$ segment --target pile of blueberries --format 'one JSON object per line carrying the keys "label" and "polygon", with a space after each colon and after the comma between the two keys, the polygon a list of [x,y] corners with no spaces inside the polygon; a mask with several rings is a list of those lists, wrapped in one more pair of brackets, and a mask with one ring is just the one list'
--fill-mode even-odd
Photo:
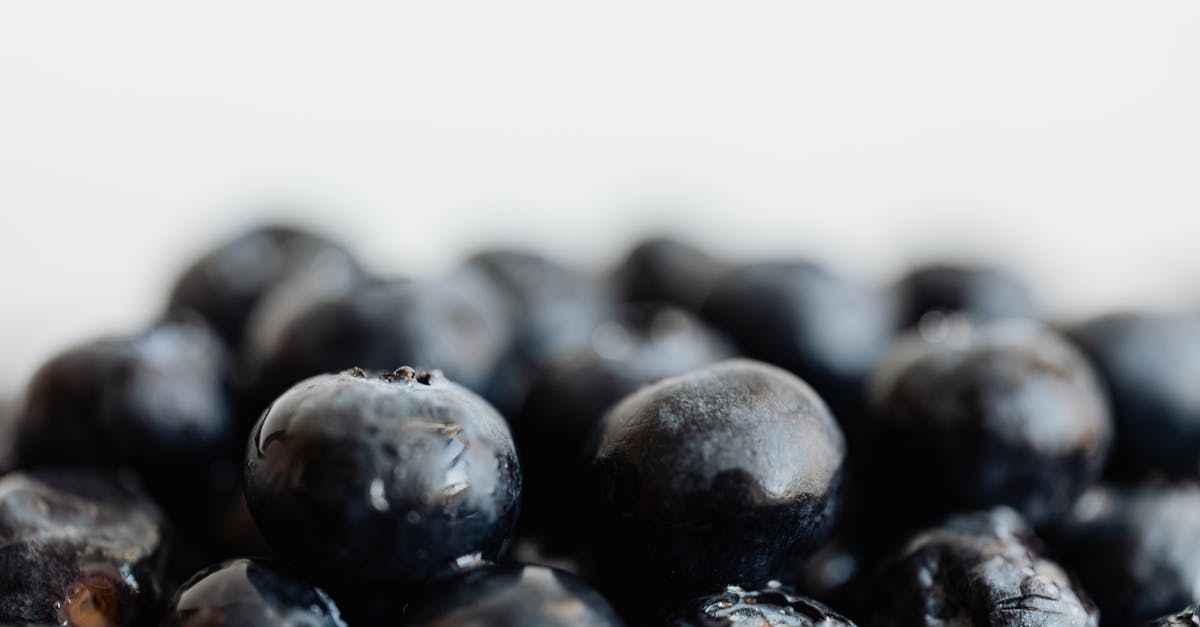
{"label": "pile of blueberries", "polygon": [[503,249],[478,253],[439,278],[387,278],[368,272],[343,245],[301,229],[267,225],[229,240],[191,264],[175,283],[161,318],[135,335],[102,339],[63,351],[34,372],[22,397],[0,413],[0,623],[89,626],[559,626],[1163,626],[1200,622],[1200,315],[1120,312],[1070,324],[1044,319],[1022,281],[999,268],[957,263],[922,265],[885,288],[860,283],[800,258],[735,264],[668,237],[642,241],[602,277],[583,274],[534,253]]}

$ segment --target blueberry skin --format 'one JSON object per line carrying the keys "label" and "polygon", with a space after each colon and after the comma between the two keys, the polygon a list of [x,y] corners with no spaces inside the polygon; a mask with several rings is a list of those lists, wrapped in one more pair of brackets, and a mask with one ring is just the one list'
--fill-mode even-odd
{"label": "blueberry skin", "polygon": [[102,624],[143,625],[154,619],[160,598],[165,539],[161,513],[128,476],[118,476],[93,469],[44,468],[12,473],[0,478],[0,623]]}
{"label": "blueberry skin", "polygon": [[100,340],[67,350],[44,364],[29,381],[17,426],[17,456],[23,467],[50,463],[134,467],[147,487],[171,514],[182,521],[204,517],[210,507],[236,490],[235,430],[229,399],[229,360],[223,345],[205,323],[192,315],[159,322],[136,336]]}
{"label": "blueberry skin", "polygon": [[1064,563],[1077,573],[1100,607],[1103,624],[1116,626],[1137,624],[1199,601],[1200,581],[1200,486],[1185,484],[1114,488],[1094,488],[1077,501],[1066,519],[1046,532],[1047,538],[1058,551]]}
{"label": "blueberry skin", "polygon": [[603,419],[593,466],[597,478],[601,512],[596,554],[603,573],[620,588],[653,590],[669,599],[686,598],[731,584],[752,585],[765,581],[787,553],[810,551],[826,539],[837,503],[845,453],[844,439],[831,413],[810,386],[782,369],[749,360],[735,358],[642,388],[616,405]]}
{"label": "blueberry skin", "polygon": [[1112,433],[1111,418],[1098,379],[1082,355],[1053,331],[1032,324],[1005,323],[976,327],[968,326],[935,342],[912,334],[896,346],[874,373],[872,389],[875,408],[874,436],[869,454],[874,490],[868,497],[876,512],[888,516],[893,531],[903,531],[907,525],[923,525],[957,509],[1009,505],[1038,526],[1056,518],[1094,481],[1106,457]]}
{"label": "blueberry skin", "polygon": [[532,253],[507,249],[497,249],[476,253],[464,264],[467,269],[478,269],[496,288],[512,329],[512,341],[484,396],[506,416],[512,416],[520,407],[536,374],[589,347],[593,330],[607,312],[607,299],[597,283],[548,258]]}
{"label": "blueberry skin", "polygon": [[341,246],[316,234],[286,225],[265,225],[248,231],[203,255],[187,267],[172,287],[168,300],[168,311],[190,310],[204,316],[230,348],[241,345],[246,323],[259,300],[293,271],[308,264],[324,253],[346,254]]}
{"label": "blueberry skin", "polygon": [[497,566],[483,566],[468,572],[446,583],[417,608],[403,624],[412,627],[453,627],[473,625],[498,627],[623,627],[624,623],[604,597],[581,580],[567,572],[543,566],[516,564]]}
{"label": "blueberry skin", "polygon": [[729,272],[731,266],[691,244],[671,237],[657,236],[641,241],[630,250],[614,272],[612,280],[621,298],[627,302],[640,303],[667,303],[693,312],[697,311],[722,276]]}
{"label": "blueberry skin", "polygon": [[320,589],[257,560],[240,558],[212,565],[198,572],[182,585],[170,603],[161,627],[214,627],[250,625],[269,627],[347,627],[334,602]]}
{"label": "blueberry skin", "polygon": [[892,337],[892,314],[887,299],[879,292],[836,276],[821,266],[802,261],[782,261],[751,264],[735,270],[720,280],[700,310],[706,320],[735,340],[747,356],[785,368],[808,382],[831,406],[855,439],[858,421],[863,410],[863,385],[869,370],[887,347]]}
{"label": "blueberry skin", "polygon": [[893,289],[897,305],[898,322],[901,329],[916,326],[923,316],[929,312],[960,313],[980,323],[1017,319],[1037,319],[1038,313],[1034,298],[1029,288],[1019,277],[1004,269],[976,264],[938,263],[917,267],[899,279]]}
{"label": "blueberry skin", "polygon": [[1143,627],[1194,627],[1200,624],[1200,605],[1193,605],[1178,613],[1152,620],[1146,623]]}
{"label": "blueberry skin", "polygon": [[516,518],[522,481],[513,442],[504,419],[481,398],[439,375],[405,367],[380,377],[357,370],[306,379],[281,396],[264,414],[252,433],[246,456],[245,491],[249,508],[261,531],[280,556],[318,583],[370,583],[414,586],[451,571],[459,559],[475,555],[494,560],[504,548]]}
{"label": "blueberry skin", "polygon": [[1200,398],[1195,391],[1195,382],[1200,379],[1200,318],[1192,316],[1130,313],[1103,316],[1068,329],[1068,334],[1092,360],[1106,383],[1112,402],[1117,434],[1112,469],[1117,476],[1132,477],[1157,472],[1179,477],[1200,478]]}
{"label": "blueberry skin", "polygon": [[1014,510],[1004,507],[955,516],[938,526],[916,534],[884,565],[869,591],[867,603],[872,613],[867,624],[873,627],[940,627],[946,625],[985,625],[993,627],[1096,627],[1099,617],[1095,606],[1059,565],[1043,556],[1041,543]]}
{"label": "blueberry skin", "polygon": [[496,290],[478,271],[464,270],[437,281],[374,281],[355,289],[343,298],[314,304],[279,332],[276,351],[263,355],[259,364],[253,368],[252,397],[255,414],[262,411],[275,398],[306,377],[356,367],[391,370],[397,363],[407,363],[419,368],[440,367],[448,377],[474,391],[485,391],[510,341],[510,328]]}
{"label": "blueberry skin", "polygon": [[693,316],[675,308],[660,306],[626,306],[595,328],[593,345],[572,359],[545,371],[534,383],[522,411],[511,421],[527,478],[522,523],[537,534],[551,552],[577,548],[586,534],[580,533],[591,504],[586,490],[592,433],[606,411],[620,399],[645,385],[734,356],[733,348],[714,331]]}
{"label": "blueberry skin", "polygon": [[854,627],[854,623],[819,602],[803,597],[775,582],[770,582],[761,589],[747,590],[737,586],[728,586],[724,592],[692,600],[680,610],[675,612],[667,622],[668,627],[739,627],[746,624],[767,625],[774,627]]}

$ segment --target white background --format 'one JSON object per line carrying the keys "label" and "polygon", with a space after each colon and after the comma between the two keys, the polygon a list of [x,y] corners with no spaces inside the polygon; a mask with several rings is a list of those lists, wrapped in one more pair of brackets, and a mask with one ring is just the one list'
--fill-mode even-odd
{"label": "white background", "polygon": [[1200,220],[1200,2],[1152,2],[622,3],[524,2],[376,4],[287,2],[71,3],[45,1],[0,3],[0,394],[21,386],[35,365],[56,349],[100,333],[132,331],[157,313],[170,280],[187,260],[223,236],[271,215],[286,215],[347,240],[376,268],[399,273],[437,272],[484,242],[526,243],[598,269],[646,229],[672,230],[730,255],[814,255],[867,280],[888,281],[915,259],[950,254],[1003,260],[1031,277],[1043,301],[1057,314],[1076,315],[1118,306],[1193,307],[1200,303]]}

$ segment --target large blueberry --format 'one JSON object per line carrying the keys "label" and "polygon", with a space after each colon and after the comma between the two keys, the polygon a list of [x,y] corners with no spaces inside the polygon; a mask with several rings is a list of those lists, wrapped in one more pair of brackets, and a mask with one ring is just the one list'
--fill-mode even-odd
{"label": "large blueberry", "polygon": [[513,443],[504,419],[481,398],[434,372],[418,372],[407,366],[381,376],[356,369],[341,374],[316,376],[301,382],[278,398],[260,419],[251,436],[246,457],[245,488],[249,508],[261,530],[280,556],[319,582],[416,585],[453,570],[457,562],[496,558],[505,546],[517,513],[522,481]]}
{"label": "large blueberry", "polygon": [[601,505],[596,556],[609,583],[626,591],[622,597],[657,590],[669,599],[701,594],[730,584],[751,586],[763,582],[789,552],[815,548],[826,539],[838,499],[845,453],[844,438],[827,406],[807,384],[785,371],[757,361],[728,360],[644,387],[618,403],[602,420],[594,463]]}
{"label": "large blueberry", "polygon": [[164,557],[164,533],[160,511],[126,478],[90,469],[45,468],[27,472],[13,472],[0,479],[0,623],[45,623],[84,626],[139,625],[153,619],[160,599]]}
{"label": "large blueberry", "polygon": [[939,526],[922,531],[905,543],[897,555],[884,565],[871,588],[868,600],[871,616],[867,624],[876,627],[942,627],[950,625],[1004,627],[1097,627],[1099,614],[1087,596],[1059,565],[1043,556],[1042,545],[1014,510],[1002,508],[956,516]]}
{"label": "large blueberry", "polygon": [[873,445],[867,456],[874,491],[869,497],[876,512],[889,516],[890,532],[903,532],[903,521],[924,525],[956,509],[1009,504],[1037,525],[1057,517],[1094,481],[1107,454],[1112,434],[1111,417],[1098,379],[1082,355],[1054,332],[1033,324],[1005,323],[978,327],[966,325],[929,339],[913,335],[899,343],[874,376],[875,419]]}

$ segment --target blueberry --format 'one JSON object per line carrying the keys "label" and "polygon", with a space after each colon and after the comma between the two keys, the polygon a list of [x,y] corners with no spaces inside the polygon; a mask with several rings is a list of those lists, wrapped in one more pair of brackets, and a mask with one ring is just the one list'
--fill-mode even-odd
{"label": "blueberry", "polygon": [[876,489],[870,497],[875,510],[888,516],[894,531],[903,531],[905,518],[912,524],[925,524],[955,509],[1010,505],[1037,525],[1053,519],[1093,482],[1105,458],[1111,437],[1111,418],[1099,382],[1085,359],[1056,333],[1029,323],[1004,323],[974,327],[966,323],[929,339],[911,335],[899,344],[874,374],[873,388],[876,410],[873,445],[869,455]]}
{"label": "blueberry", "polygon": [[18,421],[17,455],[23,466],[53,463],[130,466],[138,470],[151,493],[182,523],[205,515],[214,502],[228,497],[236,488],[235,434],[228,395],[229,361],[223,345],[202,321],[193,316],[161,321],[138,335],[98,340],[68,350],[48,361],[32,376]]}
{"label": "blueberry", "polygon": [[611,318],[595,327],[588,350],[562,364],[545,371],[534,383],[523,409],[513,420],[513,428],[526,473],[526,492],[522,522],[537,533],[550,551],[574,549],[580,544],[581,517],[586,517],[589,493],[580,487],[586,484],[590,436],[606,410],[618,400],[647,384],[731,357],[732,349],[723,339],[696,318],[678,309],[660,306],[628,306],[617,311]]}
{"label": "blueberry", "polygon": [[763,582],[789,551],[813,549],[825,540],[837,505],[845,452],[844,438],[827,406],[807,384],[783,370],[752,360],[728,360],[644,387],[618,403],[603,419],[594,464],[602,504],[596,555],[605,576],[625,590],[656,590],[668,598],[681,598],[733,585],[752,585]]}
{"label": "blueberry", "polygon": [[787,369],[811,384],[831,406],[854,438],[863,408],[863,385],[870,368],[887,347],[892,333],[891,311],[883,295],[870,288],[844,279],[815,264],[800,261],[758,263],[741,267],[719,281],[703,305],[703,316],[717,328],[729,334],[749,356]]}
{"label": "blueberry", "polygon": [[668,303],[690,311],[697,311],[717,282],[730,269],[728,265],[689,243],[672,238],[659,236],[644,240],[631,249],[614,273],[613,279],[620,296],[628,302],[641,303]]}
{"label": "blueberry", "polygon": [[623,627],[623,623],[606,599],[581,580],[568,573],[543,566],[514,564],[501,566],[483,566],[470,571],[447,583],[418,606],[404,624],[413,627],[448,627],[474,625],[493,627]]}
{"label": "blueberry", "polygon": [[337,607],[322,590],[257,560],[243,559],[230,560],[204,568],[183,584],[171,602],[161,627],[215,627],[249,625],[265,627],[346,627]]}
{"label": "blueberry", "polygon": [[251,369],[252,405],[256,413],[298,381],[314,375],[351,368],[391,369],[398,363],[440,368],[452,379],[475,391],[485,391],[509,341],[510,329],[494,286],[477,271],[464,270],[438,281],[374,281],[339,299],[314,304],[279,331],[274,351],[263,355]]}
{"label": "blueberry", "polygon": [[1183,477],[1200,477],[1200,395],[1196,395],[1196,381],[1200,379],[1200,317],[1156,314],[1115,314],[1094,319],[1070,329],[1068,333],[1092,360],[1106,383],[1112,401],[1117,433],[1113,462],[1115,474],[1127,477],[1157,472]]}
{"label": "blueberry", "polygon": [[153,503],[125,478],[89,469],[46,468],[25,472],[13,472],[0,479],[0,623],[46,623],[85,626],[144,624],[153,619],[159,600],[162,573],[164,532],[160,513]]}
{"label": "blueberry", "polygon": [[773,580],[761,589],[747,590],[737,586],[728,586],[724,592],[695,599],[685,604],[684,609],[675,612],[667,622],[668,627],[739,627],[743,625],[761,625],[773,627],[853,627],[854,623],[819,602],[799,595]]}
{"label": "blueberry", "polygon": [[1200,624],[1200,605],[1193,605],[1178,613],[1152,620],[1146,623],[1143,627],[1194,627]]}
{"label": "blueberry", "polygon": [[229,346],[236,347],[241,344],[246,324],[255,306],[262,297],[291,273],[306,266],[325,253],[346,255],[341,246],[320,236],[290,226],[271,225],[255,228],[223,244],[194,261],[182,274],[171,289],[168,304],[169,311],[192,310],[204,316]]}
{"label": "blueberry", "polygon": [[903,327],[914,327],[927,313],[934,312],[938,315],[959,313],[981,323],[1015,319],[1036,319],[1037,309],[1031,292],[1021,279],[1005,269],[976,264],[941,263],[919,266],[898,280],[894,287],[899,325]]}
{"label": "blueberry", "polygon": [[508,417],[519,408],[536,373],[588,347],[593,329],[599,322],[605,310],[605,297],[595,282],[548,258],[531,253],[512,250],[491,250],[475,254],[465,263],[466,267],[479,269],[497,288],[501,295],[513,328],[512,345],[484,395]]}
{"label": "blueberry", "polygon": [[1059,565],[1043,556],[1041,544],[1014,510],[1002,507],[991,510],[955,516],[941,525],[918,533],[882,568],[867,597],[872,617],[866,624],[876,627],[939,627],[947,625],[986,625],[994,627],[1050,627],[1097,626],[1099,615],[1090,600]]}
{"label": "blueberry", "polygon": [[1065,520],[1048,531],[1047,537],[1096,599],[1105,625],[1132,625],[1200,601],[1200,487],[1189,484],[1176,486],[1154,486],[1093,489],[1078,500]]}
{"label": "blueberry", "polygon": [[381,376],[356,369],[335,375],[320,375],[301,382],[281,396],[263,415],[252,433],[247,452],[245,490],[249,509],[262,532],[281,557],[321,584],[357,582],[414,586],[452,571],[459,560],[495,559],[504,548],[516,517],[522,481],[513,443],[504,419],[481,398],[434,372],[420,372],[406,366]]}

